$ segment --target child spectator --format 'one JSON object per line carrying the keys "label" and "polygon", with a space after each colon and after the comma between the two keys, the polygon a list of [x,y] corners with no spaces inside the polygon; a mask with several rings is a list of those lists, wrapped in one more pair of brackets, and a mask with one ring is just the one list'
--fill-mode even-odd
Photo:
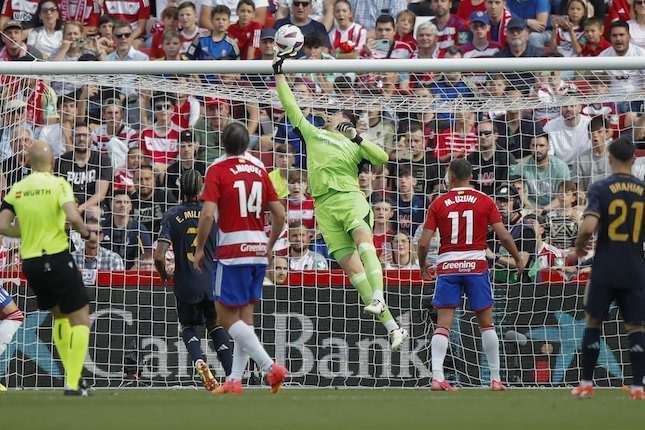
{"label": "child spectator", "polygon": [[[324,52],[324,45],[323,36],[317,33],[310,33],[304,37],[304,43],[302,51],[305,55],[299,59],[329,60],[333,60],[334,57]],[[305,74],[298,74],[297,76],[307,79],[315,83],[315,93],[325,93],[329,94],[333,92],[335,79],[338,75],[334,73],[307,73]]]}
{"label": "child spectator", "polygon": [[314,203],[312,198],[307,192],[307,172],[299,169],[290,171],[288,175],[288,185],[287,214],[288,223],[290,224],[295,221],[300,221],[312,232],[315,226]]}
{"label": "child spectator", "polygon": [[394,215],[394,212],[390,200],[382,197],[378,200],[374,202],[373,208],[374,216],[373,241],[377,254],[380,258],[382,257],[385,249],[385,244],[390,242],[393,236],[394,232],[392,229],[391,221]]}
{"label": "child spectator", "polygon": [[398,198],[396,204],[396,213],[397,231],[410,235],[415,232],[418,227],[423,224],[424,220],[426,204],[426,200],[423,194],[415,194],[415,187],[417,184],[417,179],[413,177],[411,167],[404,165],[398,171],[397,186]]}
{"label": "child spectator", "polygon": [[408,10],[403,10],[396,15],[396,33],[394,36],[394,41],[399,41],[408,44],[414,52],[418,46],[417,40],[414,38],[413,33],[416,21],[416,17],[414,13]]}
{"label": "child spectator", "polygon": [[408,270],[419,269],[419,266],[417,257],[411,246],[409,235],[404,233],[397,233],[394,237],[391,243],[391,257],[385,266],[385,270]]}
{"label": "child spectator", "polygon": [[151,156],[155,172],[164,172],[170,163],[176,159],[179,152],[179,137],[180,131],[172,122],[173,111],[176,100],[172,99],[168,94],[159,94],[154,97],[152,101],[154,122],[151,127],[144,129],[141,133],[141,144],[144,154]]}
{"label": "child spectator", "polygon": [[145,156],[141,148],[139,147],[133,147],[129,149],[126,160],[126,169],[115,169],[115,175],[113,183],[113,190],[125,190],[130,194],[135,193],[134,182],[134,174],[143,164],[150,165],[150,161],[149,157]]}
{"label": "child spectator", "polygon": [[594,17],[590,17],[584,23],[584,36],[580,41],[582,48],[580,55],[582,57],[598,56],[603,51],[611,46],[611,43],[606,40],[603,36],[604,32],[604,26],[601,19]]}
{"label": "child spectator", "polygon": [[555,17],[551,20],[555,29],[551,32],[550,45],[551,50],[559,52],[563,57],[570,57],[579,55],[582,51],[582,47],[579,40],[584,34],[583,22],[587,15],[587,6],[585,0],[569,0],[566,7],[566,16]]}
{"label": "child spectator", "polygon": [[331,49],[331,54],[340,59],[356,59],[364,48],[367,41],[367,30],[361,25],[353,21],[353,13],[351,5],[348,0],[337,0],[334,5],[333,13],[335,20],[335,25],[329,33]]}
{"label": "child spectator", "polygon": [[[465,81],[461,72],[446,72],[441,75],[440,79],[432,82],[429,86],[431,93],[440,101],[444,100],[446,101],[461,98],[474,98],[474,85]],[[445,50],[444,58],[462,58],[463,55],[460,49],[454,46],[452,46]],[[452,120],[454,117],[454,113],[437,113],[437,119],[442,120]]]}
{"label": "child spectator", "polygon": [[560,207],[545,212],[545,216],[549,227],[550,242],[559,249],[567,250],[573,245],[574,241],[578,234],[579,223],[581,219],[581,212],[577,204],[577,188],[574,182],[569,180],[565,180],[560,183],[558,187],[558,191],[556,195],[557,201]]}
{"label": "child spectator", "polygon": [[161,56],[157,57],[158,60],[169,61],[188,60],[188,57],[182,54],[182,45],[180,33],[176,31],[172,30],[167,30],[163,33],[161,51]]}
{"label": "child spectator", "polygon": [[478,136],[474,133],[475,119],[475,113],[470,111],[460,110],[456,114],[454,127],[451,127],[438,134],[436,138],[435,157],[442,162],[448,162],[456,158],[467,157],[469,154],[478,149]]}
{"label": "child spectator", "polygon": [[245,60],[252,60],[260,53],[259,48],[260,34],[263,26],[253,20],[255,15],[255,5],[253,0],[240,0],[236,9],[237,10],[238,22],[231,25],[228,30],[231,37],[237,41],[238,46],[240,53],[240,59]]}
{"label": "child spectator", "polygon": [[206,35],[194,40],[191,46],[188,50],[187,55],[194,60],[215,60],[238,59],[241,55],[236,41],[229,36],[227,31],[230,25],[230,17],[231,13],[228,7],[222,5],[218,5],[213,8],[212,17],[214,29]]}
{"label": "child spectator", "polygon": [[150,52],[150,58],[156,59],[164,57],[165,54],[163,49],[164,37],[164,33],[167,31],[178,31],[178,9],[174,6],[169,6],[163,10],[161,17],[161,22],[157,22],[151,29],[152,38]]}
{"label": "child spectator", "polygon": [[[504,48],[499,42],[489,41],[490,23],[487,13],[480,11],[476,11],[470,16],[469,23],[472,37],[472,41],[462,46],[463,58],[492,58]],[[486,73],[473,73],[468,75],[468,79],[475,84],[482,85],[486,80]]]}
{"label": "child spectator", "polygon": [[99,38],[103,37],[111,41],[113,40],[113,31],[115,19],[112,15],[103,15],[99,17],[98,26],[98,33],[97,37]]}
{"label": "child spectator", "polygon": [[275,148],[275,169],[269,173],[269,177],[277,193],[279,198],[284,198],[288,196],[288,184],[287,180],[288,174],[288,170],[293,168],[295,157],[295,150],[290,144],[278,144]]}
{"label": "child spectator", "polygon": [[200,35],[204,30],[197,26],[197,14],[195,4],[190,1],[184,1],[178,5],[178,22],[181,29],[180,33],[182,45],[182,53],[186,55],[194,41],[198,39]]}

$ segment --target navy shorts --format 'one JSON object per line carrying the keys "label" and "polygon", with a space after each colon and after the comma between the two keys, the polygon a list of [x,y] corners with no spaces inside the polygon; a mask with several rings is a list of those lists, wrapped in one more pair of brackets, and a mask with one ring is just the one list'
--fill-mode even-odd
{"label": "navy shorts", "polygon": [[243,306],[260,301],[266,270],[266,265],[224,265],[215,260],[213,270],[213,292],[214,300],[219,302],[224,305],[234,307]]}
{"label": "navy shorts", "polygon": [[187,303],[183,302],[177,298],[176,305],[179,323],[183,326],[197,326],[206,324],[207,321],[216,321],[217,317],[214,301],[204,298],[201,302],[195,303]]}
{"label": "navy shorts", "polygon": [[6,306],[10,303],[12,302],[12,298],[6,290],[2,287],[0,287],[0,309],[4,308]]}
{"label": "navy shorts", "polygon": [[637,324],[641,324],[645,323],[645,288],[633,289],[617,289],[601,286],[589,284],[586,289],[585,293],[584,308],[587,313],[593,317],[598,319],[605,320],[609,317],[609,309],[613,299],[617,303],[621,313],[623,322]]}
{"label": "navy shorts", "polygon": [[461,307],[463,294],[465,293],[469,302],[469,308],[473,311],[477,312],[485,310],[493,305],[493,294],[488,272],[480,274],[451,274],[439,275],[437,279],[432,305],[436,308],[456,308]]}

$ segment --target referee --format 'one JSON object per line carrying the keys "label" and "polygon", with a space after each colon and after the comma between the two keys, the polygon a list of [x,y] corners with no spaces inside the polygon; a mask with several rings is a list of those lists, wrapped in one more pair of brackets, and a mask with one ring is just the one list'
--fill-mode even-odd
{"label": "referee", "polygon": [[96,234],[89,231],[79,215],[71,186],[64,178],[54,176],[52,172],[53,158],[50,146],[44,141],[35,141],[28,151],[32,173],[14,185],[0,206],[0,234],[21,238],[20,254],[23,261],[22,268],[29,285],[36,295],[39,309],[51,310],[54,318],[53,339],[65,370],[65,395],[86,396],[87,390],[79,385],[89,341],[89,302],[80,273],[68,251],[68,239],[65,229],[66,221],[87,240],[97,241]]}

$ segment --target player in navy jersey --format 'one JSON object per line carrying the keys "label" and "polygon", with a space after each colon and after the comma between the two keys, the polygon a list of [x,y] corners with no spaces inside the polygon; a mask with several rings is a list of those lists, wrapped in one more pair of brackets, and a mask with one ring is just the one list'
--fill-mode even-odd
{"label": "player in navy jersey", "polygon": [[429,209],[423,232],[418,244],[418,252],[422,278],[432,281],[433,275],[429,274],[426,258],[431,240],[438,228],[440,239],[440,247],[437,259],[437,280],[432,304],[437,310],[437,326],[431,341],[431,350],[433,378],[431,390],[457,391],[444,378],[443,365],[456,308],[461,306],[463,292],[467,296],[470,309],[475,312],[482,336],[482,347],[486,355],[490,369],[491,379],[490,388],[495,391],[505,391],[506,387],[502,384],[500,376],[499,341],[493,324],[492,313],[493,298],[486,255],[487,245],[486,241],[487,229],[490,224],[501,242],[517,262],[517,271],[520,275],[524,269],[523,261],[510,233],[505,228],[498,210],[493,200],[485,194],[472,188],[472,165],[465,159],[456,159],[450,163],[448,174],[450,191],[434,200]]}
{"label": "player in navy jersey", "polygon": [[[202,205],[197,198],[204,182],[201,174],[195,170],[187,170],[180,177],[181,204],[170,209],[163,215],[161,231],[154,254],[154,262],[162,280],[166,281],[172,276],[174,281],[174,293],[176,298],[178,318],[182,328],[182,339],[206,389],[212,392],[218,385],[209,368],[202,350],[200,336],[196,330],[197,326],[205,325],[209,336],[212,340],[215,350],[227,376],[231,374],[232,352],[228,335],[223,328],[217,324],[217,316],[213,299],[212,284],[212,259],[215,243],[214,231],[205,243],[205,252],[208,257],[203,264],[207,270],[197,273],[192,266],[194,258],[197,228]],[[167,272],[165,255],[171,244],[175,257],[175,267],[173,276]]]}
{"label": "player in navy jersey", "polygon": [[[253,325],[254,304],[260,300],[269,255],[283,228],[286,217],[284,209],[261,161],[251,155],[247,151],[250,138],[247,129],[239,123],[231,123],[223,129],[221,139],[226,154],[214,161],[207,171],[204,190],[200,199],[204,202],[198,225],[196,248],[193,265],[198,273],[204,271],[205,251],[217,212],[217,239],[214,257],[213,279],[214,297],[219,320],[235,342],[232,371],[227,380],[216,392],[236,394],[242,393],[241,380],[250,356],[267,374],[267,380],[274,394],[280,390],[288,372],[286,368],[274,362],[266,352],[255,333]],[[272,227],[268,242],[264,229],[265,212],[270,210]]]}
{"label": "player in navy jersey", "polygon": [[580,398],[593,396],[593,375],[600,350],[600,332],[602,323],[608,316],[610,303],[615,300],[620,310],[630,343],[630,357],[633,375],[631,393],[633,399],[645,399],[643,388],[645,371],[645,183],[631,174],[634,160],[635,146],[628,138],[618,138],[608,146],[608,157],[612,174],[609,178],[593,183],[587,191],[587,205],[575,244],[575,251],[578,258],[586,255],[585,247],[592,234],[597,231],[597,241],[590,281],[586,291],[584,307],[587,319],[582,342],[582,378],[579,385],[572,390],[572,395]]}

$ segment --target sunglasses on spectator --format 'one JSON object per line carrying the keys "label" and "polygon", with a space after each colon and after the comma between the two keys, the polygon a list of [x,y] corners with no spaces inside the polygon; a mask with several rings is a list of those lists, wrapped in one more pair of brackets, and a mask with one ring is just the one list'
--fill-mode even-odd
{"label": "sunglasses on spectator", "polygon": [[485,131],[487,130],[478,132],[478,135],[481,136],[488,136],[493,134],[493,131]]}
{"label": "sunglasses on spectator", "polygon": [[51,7],[49,8],[42,8],[41,11],[43,13],[53,13],[59,10],[58,9],[57,7]]}
{"label": "sunglasses on spectator", "polygon": [[126,33],[115,34],[113,35],[117,38],[121,38],[125,39],[130,37],[133,34],[130,32]]}
{"label": "sunglasses on spectator", "polygon": [[634,3],[634,5],[645,5],[645,0],[635,0]]}
{"label": "sunglasses on spectator", "polygon": [[292,4],[296,7],[300,6],[305,7],[307,7],[311,4],[308,2],[304,2],[294,1]]}
{"label": "sunglasses on spectator", "polygon": [[167,109],[165,110],[170,110],[174,107],[171,104],[167,103],[161,103],[159,104],[155,104],[154,107],[155,110],[162,110]]}

